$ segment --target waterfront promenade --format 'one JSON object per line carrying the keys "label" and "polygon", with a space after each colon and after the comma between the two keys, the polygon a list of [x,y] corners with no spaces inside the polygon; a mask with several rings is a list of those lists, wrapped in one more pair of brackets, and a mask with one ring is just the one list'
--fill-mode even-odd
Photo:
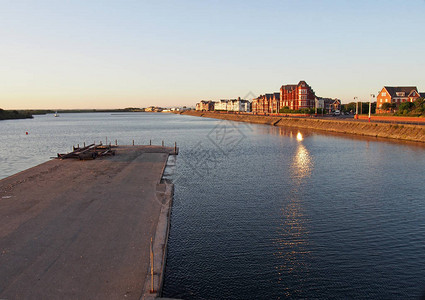
{"label": "waterfront promenade", "polygon": [[185,111],[180,114],[202,117],[219,119],[231,121],[245,122],[259,124],[286,127],[291,127],[325,131],[335,133],[382,138],[402,141],[425,142],[425,129],[424,125],[401,124],[383,123],[379,121],[366,122],[368,120],[359,120],[340,118],[324,118],[306,117],[276,116],[272,115],[268,116],[262,115],[225,113],[194,111]]}
{"label": "waterfront promenade", "polygon": [[159,220],[164,207],[170,208],[170,197],[166,197],[164,186],[160,182],[169,155],[175,148],[152,146],[121,146],[116,149],[116,155],[88,161],[72,160],[53,160],[6,178],[0,181],[0,299],[141,299],[148,273],[150,257],[150,240],[155,234],[158,222],[168,225],[168,220]]}

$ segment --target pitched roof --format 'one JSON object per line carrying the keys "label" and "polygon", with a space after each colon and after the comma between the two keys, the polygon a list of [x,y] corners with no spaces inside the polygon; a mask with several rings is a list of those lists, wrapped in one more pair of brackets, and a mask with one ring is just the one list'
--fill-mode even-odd
{"label": "pitched roof", "polygon": [[392,97],[397,97],[397,95],[396,93],[400,92],[404,92],[406,97],[412,92],[412,90],[418,91],[417,90],[416,86],[393,87],[385,86],[384,87],[388,92],[391,96]]}
{"label": "pitched roof", "polygon": [[296,89],[298,85],[294,84],[290,84],[288,85],[282,85],[281,89],[291,90]]}
{"label": "pitched roof", "polygon": [[425,98],[425,93],[421,93],[423,92],[419,93],[419,94],[421,98]]}

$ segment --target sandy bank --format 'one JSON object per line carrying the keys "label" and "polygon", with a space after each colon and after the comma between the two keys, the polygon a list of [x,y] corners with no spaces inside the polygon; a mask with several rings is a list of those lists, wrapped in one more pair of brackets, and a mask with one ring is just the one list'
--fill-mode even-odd
{"label": "sandy bank", "polygon": [[286,117],[264,116],[229,114],[223,114],[211,112],[206,112],[188,111],[181,114],[220,119],[227,120],[279,126],[294,127],[348,134],[368,136],[393,139],[420,142],[425,142],[425,126],[418,125],[392,124],[382,123],[349,121],[339,119],[329,120],[310,118],[296,118]]}

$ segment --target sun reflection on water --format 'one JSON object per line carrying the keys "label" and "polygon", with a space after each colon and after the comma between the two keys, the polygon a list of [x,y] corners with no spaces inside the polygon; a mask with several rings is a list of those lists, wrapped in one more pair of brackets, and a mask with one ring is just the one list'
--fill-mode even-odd
{"label": "sun reflection on water", "polygon": [[[300,144],[299,143],[294,159],[292,166],[292,175],[299,180],[300,180],[306,177],[310,176],[312,169],[312,160],[309,152],[304,145]],[[301,182],[297,183],[301,185]]]}
{"label": "sun reflection on water", "polygon": [[[307,179],[311,174],[313,167],[313,160],[308,150],[301,142],[303,138],[299,131],[296,137],[299,142],[294,155],[290,170],[292,180],[290,189],[285,196],[286,200],[284,205],[281,210],[281,222],[278,230],[277,249],[275,256],[279,258],[279,264],[276,268],[278,275],[278,279],[287,298],[303,292],[301,290],[294,287],[289,284],[291,277],[297,277],[299,273],[305,275],[309,273],[309,267],[308,258],[310,255],[308,234],[309,236],[309,230],[306,224],[308,217],[304,212],[303,203],[304,196],[300,196],[304,184],[308,184]],[[303,280],[298,277],[298,282]]]}
{"label": "sun reflection on water", "polygon": [[302,136],[301,132],[298,131],[297,136],[296,137],[298,141],[302,141],[303,140],[303,136]]}

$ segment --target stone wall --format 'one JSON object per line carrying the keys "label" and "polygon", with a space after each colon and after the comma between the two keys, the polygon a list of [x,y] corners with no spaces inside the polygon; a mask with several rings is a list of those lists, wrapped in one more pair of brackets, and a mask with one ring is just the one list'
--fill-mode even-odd
{"label": "stone wall", "polygon": [[331,119],[331,120],[311,118],[301,118],[270,116],[263,116],[236,114],[225,114],[210,112],[202,112],[188,111],[181,114],[189,115],[212,118],[261,124],[266,124],[276,126],[295,127],[341,133],[394,139],[421,142],[425,142],[425,126],[421,125],[393,124],[383,123],[365,122],[350,120],[345,120]]}

